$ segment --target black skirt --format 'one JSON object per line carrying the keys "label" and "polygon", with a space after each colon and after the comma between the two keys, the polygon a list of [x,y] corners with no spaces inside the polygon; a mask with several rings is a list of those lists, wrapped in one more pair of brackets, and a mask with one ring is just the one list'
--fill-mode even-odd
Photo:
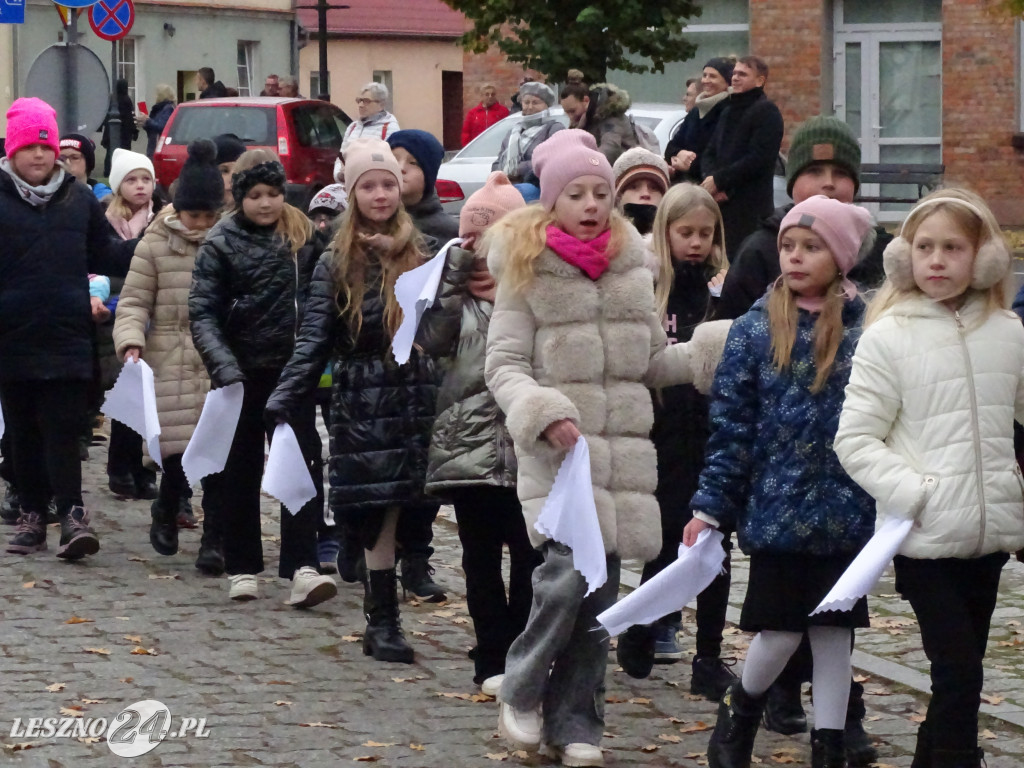
{"label": "black skirt", "polygon": [[869,621],[866,597],[858,600],[850,611],[830,611],[809,616],[839,579],[856,555],[815,556],[787,553],[756,552],[750,555],[749,580],[740,620],[740,629],[753,633],[764,630],[802,632],[811,626],[832,626],[854,628],[869,627]]}

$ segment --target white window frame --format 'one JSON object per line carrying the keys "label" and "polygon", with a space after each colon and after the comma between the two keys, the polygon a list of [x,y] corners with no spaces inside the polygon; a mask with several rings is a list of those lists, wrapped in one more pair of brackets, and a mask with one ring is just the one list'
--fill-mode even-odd
{"label": "white window frame", "polygon": [[[236,48],[236,64],[235,69],[238,82],[237,88],[240,96],[249,96],[254,95],[253,73],[256,65],[256,53],[258,42],[245,40],[238,40]],[[243,65],[238,63],[238,52],[244,51],[245,64]],[[244,65],[246,72],[246,79],[244,84],[240,75]]]}
{"label": "white window frame", "polygon": [[[124,78],[129,80],[129,92],[133,105],[137,105],[141,101],[146,101],[146,93],[143,80],[143,69],[141,65],[141,36],[126,36],[116,41],[116,79]],[[134,56],[133,61],[126,61],[124,56],[125,46],[128,42],[132,45]],[[128,79],[126,75],[129,67],[133,68],[132,77]]]}

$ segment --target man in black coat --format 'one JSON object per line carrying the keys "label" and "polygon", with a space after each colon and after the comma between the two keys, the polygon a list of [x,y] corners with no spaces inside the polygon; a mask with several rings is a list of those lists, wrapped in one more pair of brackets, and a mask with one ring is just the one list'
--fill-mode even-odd
{"label": "man in black coat", "polygon": [[777,107],[763,92],[768,73],[768,65],[758,56],[746,56],[735,64],[732,77],[732,93],[705,153],[701,168],[704,178],[702,185],[719,202],[724,222],[727,253],[731,259],[746,236],[752,232],[761,218],[770,214],[774,207],[772,179],[784,131],[783,117]]}
{"label": "man in black coat", "polygon": [[200,92],[199,99],[214,98],[222,98],[228,95],[227,90],[222,82],[216,80],[214,70],[209,67],[203,67],[197,70],[197,87]]}

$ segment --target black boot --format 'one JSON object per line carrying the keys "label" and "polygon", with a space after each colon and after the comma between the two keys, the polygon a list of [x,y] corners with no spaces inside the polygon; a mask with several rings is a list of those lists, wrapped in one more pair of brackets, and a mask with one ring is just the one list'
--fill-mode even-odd
{"label": "black boot", "polygon": [[707,753],[710,768],[749,768],[755,738],[763,713],[766,696],[755,698],[746,693],[742,687],[741,681],[737,679],[722,697],[719,705],[717,721],[709,742]]}
{"label": "black boot", "polygon": [[178,550],[178,529],[176,519],[177,510],[173,508],[169,510],[162,507],[158,499],[151,506],[151,514],[152,520],[150,530],[150,542],[156,552],[162,555],[168,556],[176,554]]}
{"label": "black boot", "polygon": [[777,680],[769,689],[766,695],[766,703],[764,713],[764,722],[766,729],[785,735],[803,733],[807,731],[807,719],[801,703],[801,689],[799,683],[793,685]]}
{"label": "black boot", "polygon": [[690,690],[691,694],[699,695],[711,701],[720,701],[721,697],[730,685],[736,680],[736,676],[722,658],[698,655],[693,658]]}
{"label": "black boot", "polygon": [[980,768],[983,764],[983,750],[977,748],[965,750],[950,750],[933,748],[931,767],[936,768]]}
{"label": "black boot", "polygon": [[863,725],[866,710],[863,699],[863,685],[854,681],[851,685],[844,731],[846,758],[848,765],[857,768],[861,768],[877,761],[878,756],[877,749],[873,746],[871,738],[865,731]]}
{"label": "black boot", "polygon": [[396,570],[392,568],[387,570],[367,570],[367,579],[364,586],[364,611],[367,621],[363,642],[364,655],[372,655],[376,660],[409,663],[414,661],[414,650],[407,644],[401,629],[397,593]]}
{"label": "black boot", "polygon": [[847,764],[844,742],[844,731],[837,729],[815,729],[811,733],[812,768],[846,768]]}
{"label": "black boot", "polygon": [[429,565],[428,558],[422,555],[412,555],[401,559],[401,581],[403,589],[403,599],[408,591],[418,598],[426,602],[441,602],[446,600],[444,589],[433,581],[432,576],[434,569]]}
{"label": "black boot", "polygon": [[914,756],[911,764],[911,768],[931,768],[932,762],[932,752],[930,740],[930,735],[927,721],[921,723],[918,730]]}
{"label": "black boot", "polygon": [[633,625],[619,636],[616,651],[616,658],[619,664],[629,676],[638,679],[648,678],[653,668],[655,651],[655,637],[653,627],[646,625]]}

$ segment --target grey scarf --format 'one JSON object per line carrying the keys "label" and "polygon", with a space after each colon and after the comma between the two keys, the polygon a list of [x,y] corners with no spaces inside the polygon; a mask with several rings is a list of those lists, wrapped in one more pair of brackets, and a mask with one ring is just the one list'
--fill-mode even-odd
{"label": "grey scarf", "polygon": [[518,166],[523,158],[523,153],[530,144],[535,136],[542,130],[544,124],[549,118],[549,110],[546,109],[539,113],[525,117],[513,128],[509,136],[504,163],[502,169],[509,178],[513,179],[518,177]]}
{"label": "grey scarf", "polygon": [[731,88],[727,88],[726,90],[709,97],[705,96],[703,93],[698,95],[695,104],[699,112],[699,117],[702,119],[710,112],[712,108],[725,98],[728,98],[731,92]]}
{"label": "grey scarf", "polygon": [[48,183],[37,186],[30,185],[13,170],[8,157],[0,158],[0,171],[6,172],[10,176],[22,198],[35,207],[44,207],[60,187],[65,177],[65,171],[57,165],[57,171]]}

